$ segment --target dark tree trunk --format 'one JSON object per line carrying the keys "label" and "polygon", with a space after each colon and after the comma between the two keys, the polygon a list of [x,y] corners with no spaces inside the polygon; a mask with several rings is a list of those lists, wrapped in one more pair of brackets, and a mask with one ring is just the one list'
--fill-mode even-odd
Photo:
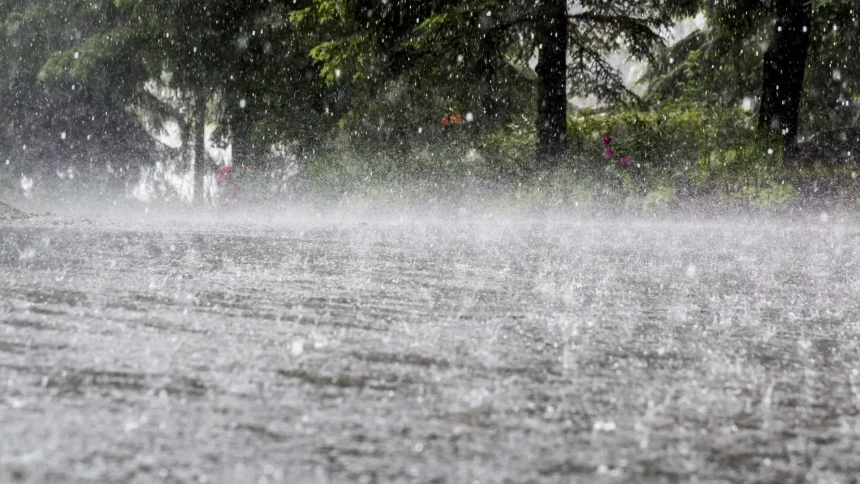
{"label": "dark tree trunk", "polygon": [[245,99],[240,102],[230,118],[230,125],[232,152],[232,162],[234,167],[238,167],[250,164],[249,156],[251,151],[250,140],[252,126],[250,99]]}
{"label": "dark tree trunk", "polygon": [[204,179],[207,169],[205,141],[206,98],[202,92],[198,92],[195,97],[194,124],[194,178],[195,182],[194,195],[196,202],[201,204],[205,202],[205,190]]}
{"label": "dark tree trunk", "polygon": [[811,39],[812,21],[812,9],[806,0],[777,0],[777,17],[771,42],[764,55],[762,93],[759,111],[758,129],[765,134],[777,131],[782,134],[785,160],[791,160],[797,149],[798,117],[803,88],[804,73]]}
{"label": "dark tree trunk", "polygon": [[544,169],[557,166],[565,154],[567,127],[567,67],[566,60],[568,40],[566,0],[540,0],[538,7],[539,19],[537,29],[537,38],[539,45],[538,62],[536,68],[538,79],[538,96],[536,125],[537,135],[536,161],[539,168]]}
{"label": "dark tree trunk", "polygon": [[498,123],[499,114],[499,103],[497,98],[498,94],[494,91],[496,72],[496,55],[500,50],[500,46],[493,36],[487,35],[482,41],[480,45],[482,61],[481,67],[485,90],[482,94],[481,100],[483,113],[481,123],[488,127]]}

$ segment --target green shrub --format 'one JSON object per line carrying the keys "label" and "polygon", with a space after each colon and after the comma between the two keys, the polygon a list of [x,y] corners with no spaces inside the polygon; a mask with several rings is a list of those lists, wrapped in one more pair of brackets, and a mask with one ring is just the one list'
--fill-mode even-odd
{"label": "green shrub", "polygon": [[668,186],[663,186],[652,189],[647,193],[642,201],[642,208],[648,211],[663,211],[677,206],[678,201],[675,188]]}
{"label": "green shrub", "polygon": [[[362,199],[385,200],[423,204],[445,203],[465,206],[487,200],[509,208],[540,207],[544,210],[560,207],[660,211],[680,206],[708,206],[721,203],[768,207],[787,206],[799,202],[800,192],[789,181],[819,175],[784,170],[779,140],[759,138],[752,115],[739,109],[707,108],[684,104],[666,104],[650,110],[579,111],[569,121],[569,149],[567,158],[557,169],[550,172],[536,170],[534,160],[536,139],[531,120],[525,118],[491,131],[467,124],[437,130],[396,146],[382,146],[375,149],[355,148],[355,140],[347,136],[320,151],[302,167],[300,178],[309,197],[354,203]],[[855,195],[860,191],[853,179],[846,181],[844,170],[825,176]],[[605,158],[602,136],[611,135],[614,156]],[[629,156],[630,166],[621,167],[620,156]]]}
{"label": "green shrub", "polygon": [[764,208],[775,208],[788,206],[794,204],[799,198],[800,193],[792,184],[783,182],[772,184],[758,190],[747,190],[752,196],[751,205]]}
{"label": "green shrub", "polygon": [[[651,110],[626,110],[603,112],[584,110],[570,121],[569,135],[572,155],[571,160],[597,173],[623,173],[625,187],[634,193],[644,195],[661,186],[682,186],[694,193],[731,190],[746,184],[761,184],[778,173],[782,164],[781,150],[775,140],[761,140],[756,132],[752,115],[739,109],[720,108],[706,109],[684,104],[665,104]],[[614,156],[608,159],[604,156],[603,135],[611,136]],[[618,163],[621,156],[629,156],[630,166],[623,169]]]}
{"label": "green shrub", "polygon": [[508,178],[521,176],[534,170],[536,139],[534,132],[511,129],[505,129],[487,135],[482,141],[480,148],[485,158],[495,169],[500,176]]}

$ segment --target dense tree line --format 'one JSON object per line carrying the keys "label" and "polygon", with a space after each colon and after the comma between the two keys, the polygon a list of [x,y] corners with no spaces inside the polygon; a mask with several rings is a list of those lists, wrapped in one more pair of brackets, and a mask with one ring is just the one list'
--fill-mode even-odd
{"label": "dense tree line", "polygon": [[[477,138],[497,131],[517,119],[532,119],[537,169],[553,168],[565,163],[571,96],[593,96],[606,105],[642,109],[667,101],[732,106],[746,102],[757,108],[761,136],[780,136],[787,154],[796,151],[798,131],[856,124],[860,73],[855,59],[860,43],[858,7],[850,0],[730,0],[718,2],[703,0],[436,0],[424,2],[405,0],[182,0],[8,0],[0,4],[0,61],[4,75],[0,89],[0,156],[51,169],[61,160],[129,170],[116,159],[150,160],[170,150],[153,139],[167,121],[179,126],[183,141],[179,155],[193,166],[199,183],[209,164],[204,146],[205,126],[217,126],[213,139],[232,148],[234,163],[253,163],[273,145],[283,145],[303,157],[319,151],[339,137],[362,141],[360,148],[379,154],[433,142],[432,131],[444,129],[449,115],[456,114]],[[621,51],[648,63],[647,89],[642,97],[631,91],[607,56]],[[662,35],[675,21],[701,13],[709,26],[667,47]]]}
{"label": "dense tree line", "polygon": [[782,137],[785,151],[790,154],[796,150],[798,129],[804,124],[811,130],[856,126],[858,122],[857,100],[860,95],[860,70],[856,60],[860,46],[860,6],[849,0],[758,0],[752,1],[730,0],[723,2],[702,1],[697,7],[707,18],[709,29],[696,31],[672,46],[663,50],[651,64],[645,80],[649,82],[649,98],[661,100],[684,99],[724,106],[741,104],[745,98],[758,106],[758,126],[762,133],[774,133]]}

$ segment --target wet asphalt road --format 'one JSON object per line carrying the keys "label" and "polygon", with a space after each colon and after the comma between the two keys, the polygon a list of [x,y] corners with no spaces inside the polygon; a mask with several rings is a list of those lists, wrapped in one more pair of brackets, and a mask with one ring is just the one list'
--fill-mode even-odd
{"label": "wet asphalt road", "polygon": [[131,222],[42,219],[0,223],[0,482],[453,482],[857,482],[860,469],[860,225],[839,221],[756,219],[687,222],[675,221],[482,218],[460,219],[211,223],[203,221]]}

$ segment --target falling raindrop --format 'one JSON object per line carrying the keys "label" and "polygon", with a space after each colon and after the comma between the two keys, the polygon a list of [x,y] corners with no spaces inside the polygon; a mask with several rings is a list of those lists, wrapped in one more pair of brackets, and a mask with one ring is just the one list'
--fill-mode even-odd
{"label": "falling raindrop", "polygon": [[290,352],[292,356],[296,357],[302,355],[304,352],[304,348],[305,342],[301,339],[297,339],[292,342],[290,348]]}
{"label": "falling raindrop", "polygon": [[695,277],[697,273],[697,269],[695,265],[691,264],[689,264],[685,270],[685,274],[687,278],[693,278]]}

